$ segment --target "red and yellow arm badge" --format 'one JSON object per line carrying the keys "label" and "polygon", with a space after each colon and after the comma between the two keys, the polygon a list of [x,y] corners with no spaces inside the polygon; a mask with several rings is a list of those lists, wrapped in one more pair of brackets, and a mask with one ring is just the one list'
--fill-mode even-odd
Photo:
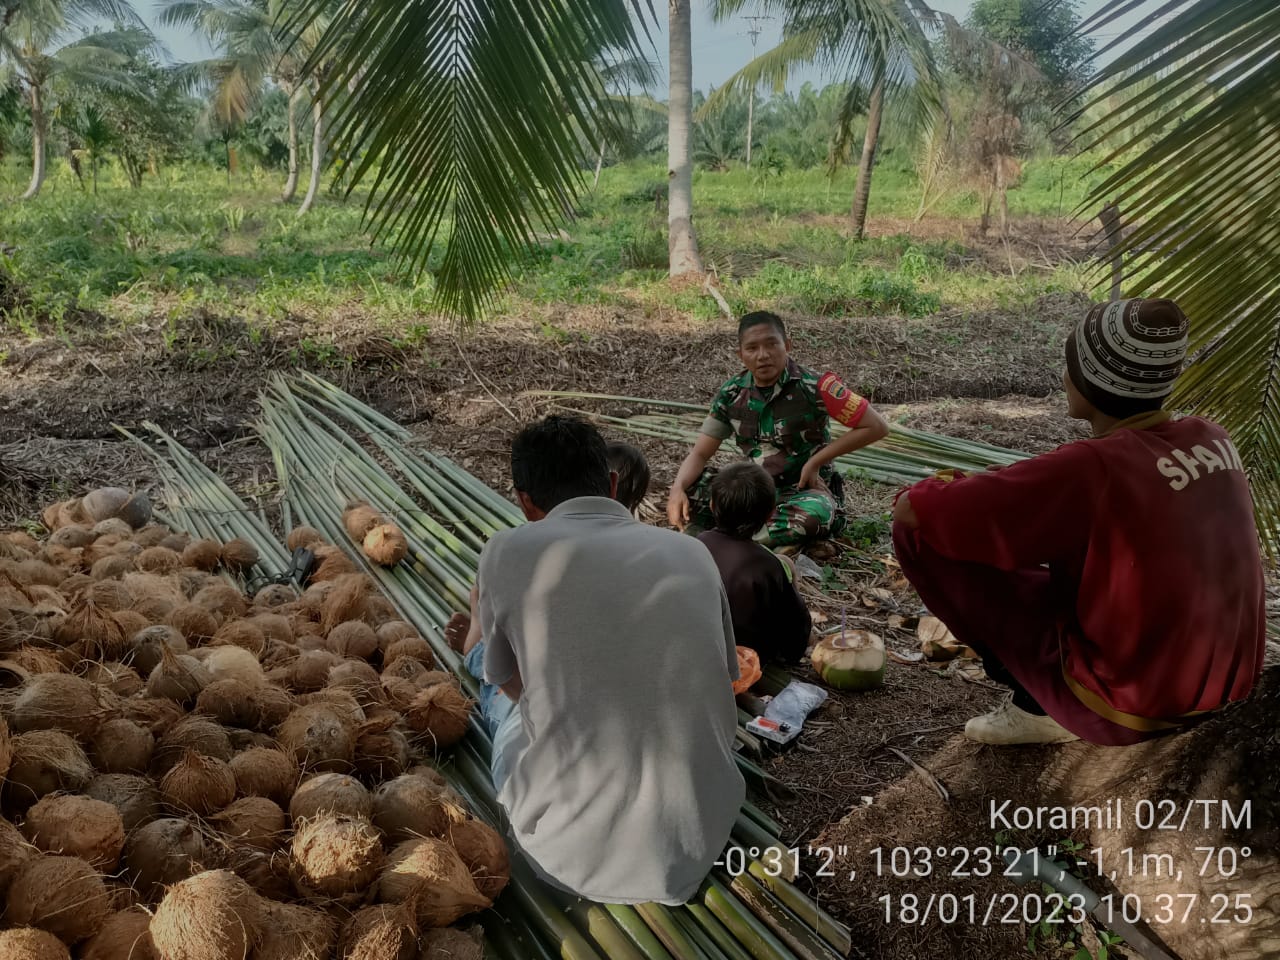
{"label": "red and yellow arm badge", "polygon": [[833,372],[825,372],[818,381],[818,393],[830,417],[845,426],[850,428],[857,427],[869,404],[867,400],[849,389]]}

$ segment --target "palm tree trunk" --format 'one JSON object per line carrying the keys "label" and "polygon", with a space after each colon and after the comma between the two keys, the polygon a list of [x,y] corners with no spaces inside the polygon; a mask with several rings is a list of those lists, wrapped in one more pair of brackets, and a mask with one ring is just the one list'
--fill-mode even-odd
{"label": "palm tree trunk", "polygon": [[593,182],[593,190],[597,188],[601,174],[606,147],[602,139],[597,162],[595,168]]}
{"label": "palm tree trunk", "polygon": [[46,123],[44,113],[42,91],[38,83],[33,83],[30,88],[33,168],[32,177],[28,188],[20,199],[32,199],[39,193],[46,175],[46,152],[45,133]]}
{"label": "palm tree trunk", "polygon": [[300,85],[287,88],[289,94],[287,124],[288,164],[288,177],[282,193],[282,202],[290,202],[296,194],[299,178],[299,147],[298,127],[296,111],[298,101],[301,97],[303,89]]}
{"label": "palm tree trunk", "polygon": [[702,273],[702,267],[692,221],[692,164],[690,150],[692,111],[691,14],[689,0],[669,0],[670,66],[669,115],[669,161],[668,178],[669,270],[671,277]]}
{"label": "palm tree trunk", "polygon": [[95,198],[98,194],[98,159],[96,155],[91,157],[91,167],[93,191]]}
{"label": "palm tree trunk", "polygon": [[753,129],[754,99],[755,89],[753,85],[749,93],[749,101],[746,143],[746,167],[749,171],[751,167],[752,151]]}
{"label": "palm tree trunk", "polygon": [[868,122],[855,189],[851,212],[851,219],[854,239],[860,240],[864,237],[872,175],[878,143],[878,137],[882,119],[885,90],[884,71],[880,71],[871,92],[868,113]]}
{"label": "palm tree trunk", "polygon": [[313,206],[317,195],[322,174],[325,148],[323,125],[323,105],[317,85],[313,97],[313,136],[310,180],[307,193],[298,212],[298,216],[305,215]]}

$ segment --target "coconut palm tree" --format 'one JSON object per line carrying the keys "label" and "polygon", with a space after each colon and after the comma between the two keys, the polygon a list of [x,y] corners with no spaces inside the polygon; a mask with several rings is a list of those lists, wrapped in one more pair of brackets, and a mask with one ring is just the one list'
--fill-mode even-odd
{"label": "coconut palm tree", "polygon": [[1106,161],[1121,165],[1093,191],[1088,201],[1091,214],[1107,201],[1117,202],[1129,227],[1111,253],[1128,256],[1126,295],[1156,295],[1176,299],[1191,319],[1191,360],[1175,391],[1173,403],[1218,420],[1231,431],[1251,477],[1263,538],[1273,559],[1280,555],[1280,278],[1280,228],[1274,214],[1280,202],[1280,64],[1273,53],[1280,34],[1280,7],[1271,0],[1197,0],[1189,5],[1161,0],[1111,0],[1085,24],[1089,30],[1105,29],[1126,11],[1151,14],[1138,20],[1141,26],[1168,15],[1146,34],[1140,26],[1123,32],[1099,53],[1102,60],[1122,49],[1093,80],[1084,110],[1101,103],[1124,104],[1095,120],[1079,137],[1084,148],[1110,147]]}
{"label": "coconut palm tree", "polygon": [[[704,111],[718,110],[732,91],[753,89],[763,81],[781,90],[791,69],[810,63],[830,72],[846,87],[838,124],[834,156],[844,151],[853,119],[865,112],[867,122],[850,215],[853,235],[860,239],[864,234],[872,175],[887,98],[902,91],[911,94],[905,105],[925,116],[941,110],[941,81],[929,36],[940,30],[960,30],[954,19],[931,8],[921,0],[762,0],[758,6],[783,20],[783,38],[777,47],[759,56],[731,78],[704,106]],[[721,21],[737,14],[752,0],[713,0],[713,15]]]}
{"label": "coconut palm tree", "polygon": [[[39,193],[47,174],[47,144],[50,120],[56,105],[52,100],[51,86],[57,77],[68,89],[129,87],[132,78],[122,69],[139,45],[154,42],[129,5],[109,0],[83,0],[71,6],[54,0],[21,0],[7,9],[0,38],[0,83],[17,82],[30,117],[32,137],[32,179],[22,199],[31,199]],[[94,14],[120,17],[121,29],[90,34],[70,42],[64,42],[78,18]]]}
{"label": "coconut palm tree", "polygon": [[669,271],[672,278],[690,274],[700,274],[703,270],[692,220],[692,136],[693,132],[691,27],[690,0],[669,0],[669,85],[668,118],[668,219]]}

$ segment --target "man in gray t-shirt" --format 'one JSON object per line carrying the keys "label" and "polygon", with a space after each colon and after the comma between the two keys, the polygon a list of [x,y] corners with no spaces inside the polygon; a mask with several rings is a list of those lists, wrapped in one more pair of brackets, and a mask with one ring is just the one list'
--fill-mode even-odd
{"label": "man in gray t-shirt", "polygon": [[600,902],[683,902],[694,894],[725,845],[746,790],[732,755],[737,715],[730,682],[738,676],[731,617],[717,568],[706,548],[692,538],[639,523],[615,500],[603,440],[592,426],[570,418],[550,417],[522,431],[512,446],[514,488],[530,524],[497,534],[482,552],[478,582],[479,631],[472,631],[467,667],[487,681],[482,703],[494,740],[493,775],[515,839],[542,878],[577,895]]}

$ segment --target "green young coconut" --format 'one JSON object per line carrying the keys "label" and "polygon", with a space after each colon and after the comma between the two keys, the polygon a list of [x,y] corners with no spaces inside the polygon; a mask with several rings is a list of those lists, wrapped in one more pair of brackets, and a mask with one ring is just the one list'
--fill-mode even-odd
{"label": "green young coconut", "polygon": [[845,630],[838,634],[826,636],[814,647],[811,657],[813,667],[827,684],[837,689],[859,691],[873,688],[882,684],[886,661],[886,655],[883,640],[876,634],[862,630]]}

